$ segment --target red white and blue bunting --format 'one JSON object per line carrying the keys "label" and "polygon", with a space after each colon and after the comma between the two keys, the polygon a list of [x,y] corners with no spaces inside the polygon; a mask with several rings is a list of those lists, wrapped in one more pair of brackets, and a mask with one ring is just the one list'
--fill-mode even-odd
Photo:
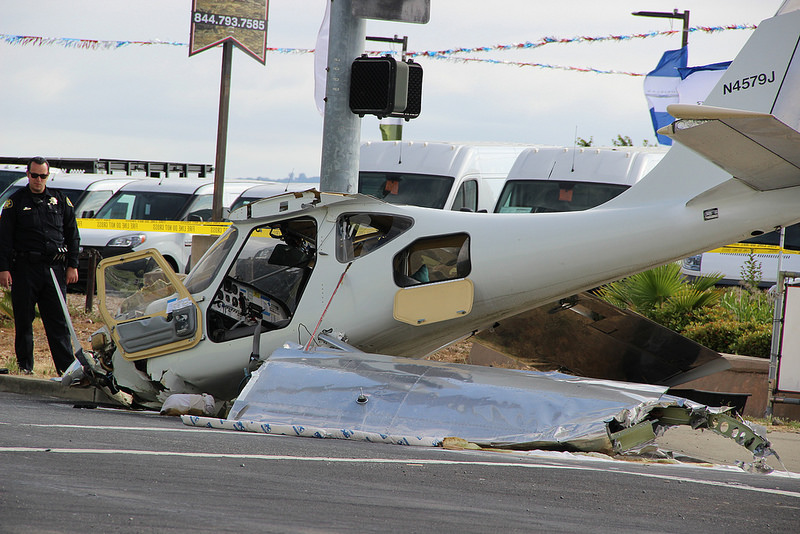
{"label": "red white and blue bunting", "polygon": [[[475,47],[461,47],[442,50],[412,51],[406,53],[407,58],[425,58],[455,62],[470,63],[482,63],[551,69],[602,74],[614,74],[632,76],[642,76],[646,74],[625,71],[555,65],[543,63],[502,60],[490,58],[464,57],[465,54],[479,54],[493,52],[532,50],[550,44],[579,44],[606,42],[622,42],[674,35],[683,30],[668,30],[626,35],[591,36],[580,36],[568,38],[544,37],[536,41]],[[156,40],[140,41],[120,41],[62,38],[0,34],[0,44],[23,46],[57,46],[85,50],[114,50],[134,46],[158,46],[187,47],[187,43]],[[718,26],[698,26],[689,28],[689,32],[712,33],[735,30],[754,30],[757,25],[749,24]],[[315,49],[297,48],[283,48],[267,47],[267,53],[290,54],[313,54]],[[369,51],[370,54],[398,53],[396,51]]]}

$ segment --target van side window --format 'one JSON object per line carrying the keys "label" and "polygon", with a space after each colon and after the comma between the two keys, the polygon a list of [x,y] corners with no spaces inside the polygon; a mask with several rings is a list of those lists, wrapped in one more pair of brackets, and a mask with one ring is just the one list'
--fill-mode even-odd
{"label": "van side window", "polygon": [[471,264],[469,246],[469,236],[465,234],[454,234],[452,235],[438,236],[421,239],[416,241],[397,254],[393,261],[393,271],[395,283],[401,287],[407,287],[415,285],[464,278],[471,272]]}
{"label": "van side window", "polygon": [[186,220],[193,221],[209,221],[212,219],[213,195],[198,195],[192,202],[187,211]]}
{"label": "van side window", "polygon": [[348,213],[340,216],[337,222],[337,234],[336,257],[339,262],[346,263],[371,252],[382,246],[409,229],[413,224],[413,220],[405,217],[367,213]]}
{"label": "van side window", "polygon": [[476,212],[478,208],[478,188],[477,181],[473,180],[468,180],[461,184],[458,190],[452,206],[452,211],[469,211]]}

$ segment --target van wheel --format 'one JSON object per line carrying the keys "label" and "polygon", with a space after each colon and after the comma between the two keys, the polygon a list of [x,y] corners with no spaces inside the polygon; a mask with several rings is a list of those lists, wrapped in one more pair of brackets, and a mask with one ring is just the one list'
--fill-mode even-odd
{"label": "van wheel", "polygon": [[174,272],[178,274],[179,270],[177,264],[175,260],[169,257],[164,258]]}

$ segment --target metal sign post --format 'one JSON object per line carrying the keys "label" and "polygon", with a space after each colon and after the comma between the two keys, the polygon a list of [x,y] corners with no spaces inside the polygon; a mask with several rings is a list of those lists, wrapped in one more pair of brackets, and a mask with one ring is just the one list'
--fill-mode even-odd
{"label": "metal sign post", "polygon": [[687,10],[680,12],[675,8],[672,13],[668,12],[659,12],[643,11],[633,12],[632,15],[637,16],[660,18],[678,19],[683,21],[682,36],[682,48],[688,46],[689,26],[689,18],[690,12]]}
{"label": "metal sign post", "polygon": [[189,56],[222,44],[223,51],[216,153],[212,220],[218,222],[222,220],[222,197],[224,181],[226,154],[232,54],[233,44],[264,65],[266,58],[266,39],[268,0],[251,0],[246,2],[211,0],[193,0],[191,19],[190,46]]}

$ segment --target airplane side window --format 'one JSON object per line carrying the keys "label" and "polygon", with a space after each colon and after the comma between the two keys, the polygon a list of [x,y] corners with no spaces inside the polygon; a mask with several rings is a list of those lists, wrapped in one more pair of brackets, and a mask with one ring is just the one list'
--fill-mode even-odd
{"label": "airplane side window", "polygon": [[251,232],[228,271],[210,304],[207,316],[209,337],[212,341],[219,342],[252,335],[259,320],[264,330],[274,330],[286,327],[291,321],[316,261],[316,248],[317,230],[315,219],[303,217],[269,224],[256,228]]}
{"label": "airplane side window", "polygon": [[452,280],[467,277],[471,270],[471,264],[469,248],[469,237],[466,233],[426,238],[416,241],[394,256],[393,265],[394,279],[396,284],[401,287],[409,287],[414,285]]}
{"label": "airplane side window", "polygon": [[409,229],[413,224],[413,220],[409,218],[396,216],[366,213],[348,213],[340,216],[337,222],[337,238],[336,257],[339,262],[346,263],[374,251]]}

